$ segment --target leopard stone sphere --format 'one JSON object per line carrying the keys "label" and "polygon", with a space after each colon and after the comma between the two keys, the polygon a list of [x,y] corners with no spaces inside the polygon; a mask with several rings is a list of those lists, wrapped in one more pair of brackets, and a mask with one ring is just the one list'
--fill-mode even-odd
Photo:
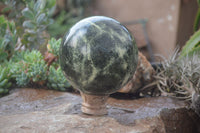
{"label": "leopard stone sphere", "polygon": [[103,95],[111,94],[115,92],[124,86],[132,77],[136,69],[138,60],[138,50],[134,39],[129,32],[124,26],[114,19],[102,16],[95,16],[93,17],[86,18],[76,23],[64,36],[60,48],[60,63],[61,67],[64,72],[67,79],[75,89],[77,89],[86,94]]}

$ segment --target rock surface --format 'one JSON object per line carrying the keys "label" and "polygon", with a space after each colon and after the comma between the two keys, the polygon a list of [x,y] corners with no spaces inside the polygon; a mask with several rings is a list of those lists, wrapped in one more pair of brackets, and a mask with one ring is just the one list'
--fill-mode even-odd
{"label": "rock surface", "polygon": [[100,117],[86,115],[81,113],[80,109],[81,105],[81,97],[77,94],[58,92],[49,90],[31,89],[17,89],[9,95],[0,99],[0,133],[29,133],[33,132],[52,133],[58,132],[59,133],[100,133],[98,132],[105,133],[196,133],[200,132],[199,126],[200,124],[200,118],[192,111],[185,108],[186,104],[184,102],[165,97],[133,99],[122,99],[108,98],[108,115]]}

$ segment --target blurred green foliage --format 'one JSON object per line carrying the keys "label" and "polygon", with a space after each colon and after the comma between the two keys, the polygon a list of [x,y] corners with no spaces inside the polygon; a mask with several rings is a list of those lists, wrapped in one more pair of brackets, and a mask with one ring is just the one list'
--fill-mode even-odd
{"label": "blurred green foliage", "polygon": [[15,22],[17,34],[19,38],[20,42],[18,44],[20,48],[23,47],[30,49],[38,49],[42,46],[40,45],[46,44],[49,38],[49,34],[52,37],[58,38],[62,36],[66,31],[68,31],[71,26],[81,19],[85,17],[88,12],[87,13],[87,8],[90,4],[92,0],[65,0],[65,9],[57,11],[59,12],[55,14],[56,6],[56,0],[4,0],[3,2],[7,5],[3,10],[3,12],[9,12],[8,18],[13,20]]}
{"label": "blurred green foliage", "polygon": [[[92,0],[65,0],[65,9],[59,11],[55,14],[56,6],[56,0],[3,0],[0,2],[4,2],[6,6],[1,12],[2,16],[0,16],[0,96],[8,93],[12,86],[24,87],[28,86],[35,87],[46,87],[52,89],[64,91],[68,91],[72,89],[70,85],[63,74],[58,62],[59,50],[61,39],[56,40],[55,38],[59,38],[74,24],[78,21],[86,16],[86,10],[91,1]],[[48,54],[53,54],[49,57],[54,59],[50,64],[41,53],[41,52],[37,50],[41,47],[47,45]]]}
{"label": "blurred green foliage", "polygon": [[[28,3],[26,7],[21,11],[23,18],[24,16],[24,21],[22,25],[23,27],[22,44],[26,46],[26,48],[36,48],[38,49],[40,45],[45,44],[45,42],[48,39],[44,32],[48,25],[52,24],[53,22],[53,20],[49,18],[51,9],[55,6],[55,0],[51,3],[47,2],[49,1],[42,0],[38,0],[37,2],[32,1]],[[49,0],[51,1],[53,0]]]}
{"label": "blurred green foliage", "polygon": [[11,22],[7,20],[4,16],[0,16],[0,63],[1,63],[6,60],[7,60],[11,57],[14,52],[15,46],[17,42],[17,36],[15,26],[15,24],[12,20]]}
{"label": "blurred green foliage", "polygon": [[81,17],[72,17],[72,14],[70,13],[65,12],[67,11],[62,11],[58,14],[59,15],[55,17],[55,20],[53,24],[48,27],[48,32],[50,35],[50,36],[58,38],[62,36],[65,32],[69,30],[71,26],[81,19]]}
{"label": "blurred green foliage", "polygon": [[11,76],[10,69],[9,68],[0,66],[0,96],[2,96],[8,93],[9,92],[9,88],[10,88],[12,84],[11,81]]}
{"label": "blurred green foliage", "polygon": [[54,23],[48,27],[48,32],[50,35],[51,36],[57,38],[62,37],[66,31],[68,31],[72,25],[73,25],[80,20],[89,15],[88,7],[91,5],[92,1],[93,0],[65,0],[65,8],[64,10],[60,10],[58,13],[53,16],[54,20]]}
{"label": "blurred green foliage", "polygon": [[5,0],[5,4],[7,5],[4,9],[3,11],[10,11],[8,18],[14,20],[16,26],[17,34],[20,39],[20,44],[19,42],[20,47],[24,47],[30,49],[38,49],[41,45],[46,43],[48,39],[48,35],[45,33],[46,27],[53,23],[53,21],[50,17],[52,14],[55,8],[56,0],[9,0]]}

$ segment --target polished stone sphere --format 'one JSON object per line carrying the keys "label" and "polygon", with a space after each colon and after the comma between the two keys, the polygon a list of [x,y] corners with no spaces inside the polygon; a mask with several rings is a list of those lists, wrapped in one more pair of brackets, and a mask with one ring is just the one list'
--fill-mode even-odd
{"label": "polished stone sphere", "polygon": [[126,28],[121,24],[117,21],[111,18],[100,16],[95,16],[93,17],[86,18],[76,23],[64,36],[60,48],[60,63],[61,67],[64,72],[67,79],[75,89],[77,89],[86,94],[99,95],[107,95],[117,91],[125,85],[132,77],[135,71],[137,66],[138,56],[138,50],[134,39]]}

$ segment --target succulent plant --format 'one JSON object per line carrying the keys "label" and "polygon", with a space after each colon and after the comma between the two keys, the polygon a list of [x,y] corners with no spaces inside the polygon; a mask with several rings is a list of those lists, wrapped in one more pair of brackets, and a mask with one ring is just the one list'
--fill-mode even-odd
{"label": "succulent plant", "polygon": [[9,88],[10,88],[12,84],[10,80],[11,78],[11,74],[9,70],[9,68],[4,67],[0,66],[0,96],[7,94],[9,92]]}
{"label": "succulent plant", "polygon": [[14,63],[24,60],[24,58],[25,54],[26,54],[31,51],[27,50],[23,50],[21,51],[17,50],[19,51],[15,52],[10,60],[11,65],[13,63]]}
{"label": "succulent plant", "polygon": [[29,70],[28,71],[28,75],[31,79],[32,78],[33,83],[34,82],[37,82],[42,80],[43,81],[47,79],[46,77],[47,67],[44,61],[39,61],[41,62],[38,62],[34,64],[31,65]]}
{"label": "succulent plant", "polygon": [[[13,57],[13,61],[17,61],[18,62],[13,62],[13,66],[11,71],[13,74],[13,76],[14,78],[15,76],[17,85],[22,86],[26,86],[30,83],[39,84],[41,85],[46,82],[45,81],[47,78],[47,65],[46,65],[42,55],[39,51],[34,50],[30,52],[28,51],[23,52],[20,54],[18,54]],[[20,61],[17,60],[21,59],[20,60]]]}
{"label": "succulent plant", "polygon": [[48,43],[47,48],[47,52],[45,52],[45,56],[44,60],[46,61],[48,66],[52,65],[56,68],[57,68],[59,64],[58,62],[59,50],[61,42],[61,39],[56,40],[55,38],[51,38]]}
{"label": "succulent plant", "polygon": [[61,91],[65,91],[69,90],[67,91],[71,90],[71,86],[67,80],[66,79],[60,67],[59,66],[56,70],[53,66],[50,66],[48,77],[48,82],[47,84],[48,88]]}
{"label": "succulent plant", "polygon": [[61,42],[61,39],[56,40],[55,38],[51,38],[49,42],[48,43],[47,48],[49,53],[51,53],[55,56],[59,56],[59,50]]}
{"label": "succulent plant", "polygon": [[28,63],[41,62],[39,61],[43,60],[43,55],[39,52],[41,51],[35,50],[31,50],[33,51],[28,52],[30,51],[25,52],[24,57],[24,61],[26,61]]}
{"label": "succulent plant", "polygon": [[30,82],[30,78],[29,80],[27,73],[28,65],[26,65],[26,63],[22,60],[23,61],[16,62],[12,62],[13,65],[11,66],[13,66],[11,70],[10,70],[12,74],[12,77],[16,80],[16,84],[19,86],[25,86]]}
{"label": "succulent plant", "polygon": [[16,82],[19,87],[27,86],[30,82],[30,79],[24,71],[19,72],[21,73],[15,74]]}
{"label": "succulent plant", "polygon": [[12,76],[15,79],[16,83],[19,87],[30,86],[43,86],[43,88],[46,84],[47,83],[48,88],[57,90],[64,91],[71,89],[70,86],[71,86],[67,81],[60,68],[58,63],[54,62],[50,67],[48,71],[48,65],[45,63],[43,55],[38,51],[36,50],[31,50],[33,51],[25,50],[27,51],[16,52],[9,63],[11,67],[10,72],[11,70]]}

